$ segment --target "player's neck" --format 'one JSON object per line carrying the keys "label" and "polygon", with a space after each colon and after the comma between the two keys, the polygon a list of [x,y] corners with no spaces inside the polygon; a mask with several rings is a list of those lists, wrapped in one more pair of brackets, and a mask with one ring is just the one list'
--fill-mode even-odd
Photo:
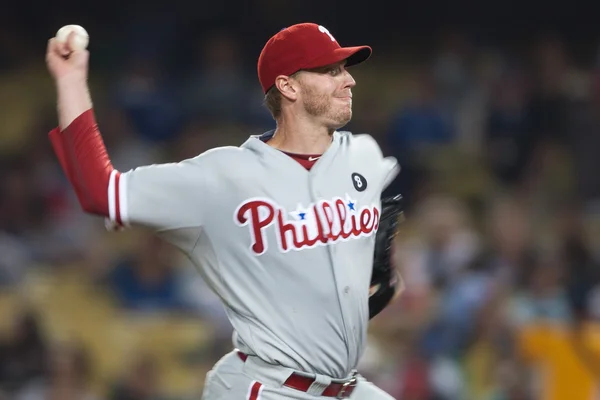
{"label": "player's neck", "polygon": [[299,124],[279,123],[273,137],[267,144],[282,151],[298,154],[322,154],[328,149],[331,144],[333,132],[322,126],[315,126],[311,124]]}

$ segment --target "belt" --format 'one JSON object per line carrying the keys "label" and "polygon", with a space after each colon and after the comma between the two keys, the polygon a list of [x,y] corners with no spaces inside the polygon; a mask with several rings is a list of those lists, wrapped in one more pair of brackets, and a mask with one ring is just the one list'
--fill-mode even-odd
{"label": "belt", "polygon": [[[325,388],[320,396],[331,397],[338,399],[345,399],[350,397],[356,386],[357,382],[356,378],[354,377],[343,383],[332,383]],[[283,385],[300,391],[307,392],[308,390],[315,381],[315,379],[294,373],[288,378]],[[237,350],[238,357],[244,362],[248,359],[248,355]]]}

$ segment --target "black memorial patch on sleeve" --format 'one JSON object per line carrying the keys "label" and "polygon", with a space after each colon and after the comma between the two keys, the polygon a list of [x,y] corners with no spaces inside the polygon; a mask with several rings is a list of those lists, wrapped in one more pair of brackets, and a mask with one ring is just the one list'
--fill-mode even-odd
{"label": "black memorial patch on sleeve", "polygon": [[354,188],[359,192],[366,190],[367,186],[367,181],[365,177],[358,173],[352,173],[351,177]]}

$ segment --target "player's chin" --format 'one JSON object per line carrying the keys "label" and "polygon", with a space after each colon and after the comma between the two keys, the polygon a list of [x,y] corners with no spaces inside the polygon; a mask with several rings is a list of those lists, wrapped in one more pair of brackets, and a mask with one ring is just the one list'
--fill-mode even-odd
{"label": "player's chin", "polygon": [[351,114],[349,117],[343,118],[337,118],[331,121],[329,125],[330,128],[335,130],[339,129],[343,127],[349,123],[351,119]]}
{"label": "player's chin", "polygon": [[353,110],[349,109],[348,110],[340,115],[339,121],[340,127],[344,126],[350,122],[352,118],[352,111]]}
{"label": "player's chin", "polygon": [[344,126],[349,123],[352,117],[352,109],[349,107],[340,108],[336,109],[334,113],[329,113],[327,117],[327,124],[330,128],[335,130],[340,128]]}

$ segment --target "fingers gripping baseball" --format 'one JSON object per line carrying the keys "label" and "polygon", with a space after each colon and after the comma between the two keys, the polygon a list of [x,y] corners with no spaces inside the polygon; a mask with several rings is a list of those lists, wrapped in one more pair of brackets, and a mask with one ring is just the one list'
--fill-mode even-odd
{"label": "fingers gripping baseball", "polygon": [[55,80],[71,77],[74,79],[87,79],[89,52],[78,44],[77,32],[70,32],[64,42],[56,37],[49,40],[47,48],[46,59],[47,66],[50,73]]}

